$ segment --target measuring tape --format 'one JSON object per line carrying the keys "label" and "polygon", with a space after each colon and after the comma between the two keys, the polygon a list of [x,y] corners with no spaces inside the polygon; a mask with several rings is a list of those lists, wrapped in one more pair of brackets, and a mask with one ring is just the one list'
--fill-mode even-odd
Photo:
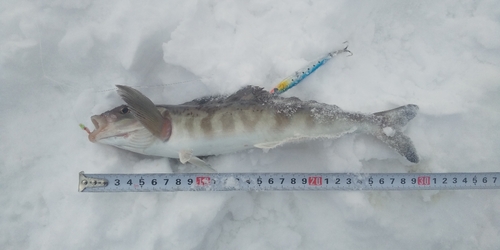
{"label": "measuring tape", "polygon": [[79,174],[79,192],[164,192],[187,191],[305,191],[328,190],[446,190],[469,189],[500,189],[500,172],[470,173],[335,173],[209,173],[205,174],[201,173],[133,174],[85,174],[82,170]]}

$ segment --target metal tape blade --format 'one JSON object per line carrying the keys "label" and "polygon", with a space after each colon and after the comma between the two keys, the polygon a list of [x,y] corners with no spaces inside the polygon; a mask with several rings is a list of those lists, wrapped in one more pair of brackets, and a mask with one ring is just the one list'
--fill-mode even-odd
{"label": "metal tape blade", "polygon": [[468,173],[205,173],[167,173],[123,174],[85,174],[81,171],[79,177],[79,192],[164,192],[187,191],[299,191],[334,190],[435,190],[482,189],[500,189],[500,172]]}

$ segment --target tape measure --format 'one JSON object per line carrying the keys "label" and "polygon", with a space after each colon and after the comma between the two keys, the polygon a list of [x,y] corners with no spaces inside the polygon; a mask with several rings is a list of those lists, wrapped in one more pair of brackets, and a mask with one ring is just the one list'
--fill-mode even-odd
{"label": "tape measure", "polygon": [[187,191],[305,191],[328,190],[447,190],[470,189],[500,189],[500,172],[468,173],[206,173],[158,173],[136,174],[85,174],[82,170],[79,174],[79,192],[164,192]]}

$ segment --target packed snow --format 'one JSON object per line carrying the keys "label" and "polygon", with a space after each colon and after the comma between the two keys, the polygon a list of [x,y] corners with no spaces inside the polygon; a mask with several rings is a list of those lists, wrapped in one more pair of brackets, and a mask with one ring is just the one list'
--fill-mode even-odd
{"label": "packed snow", "polygon": [[406,127],[405,132],[413,141],[422,161],[414,165],[370,135],[352,134],[333,140],[317,140],[286,145],[266,152],[257,149],[207,158],[208,162],[219,172],[348,172],[352,173],[500,171],[500,0],[397,1],[263,0],[237,1],[136,1],[48,0],[43,1],[1,1],[0,15],[0,187],[4,194],[0,196],[0,245],[5,249],[500,249],[500,196],[497,190],[442,191],[260,192],[94,193],[77,193],[78,172],[100,173],[197,172],[197,168],[174,160],[140,155],[108,146],[90,143],[78,123],[93,127],[89,118],[123,103],[113,88],[117,84],[134,86],[158,104],[177,104],[210,94],[228,94],[246,85],[257,85],[269,89],[299,68],[348,42],[353,56],[339,55],[284,95],[337,105],[344,110],[369,113],[390,109],[410,103],[420,105],[419,114]]}

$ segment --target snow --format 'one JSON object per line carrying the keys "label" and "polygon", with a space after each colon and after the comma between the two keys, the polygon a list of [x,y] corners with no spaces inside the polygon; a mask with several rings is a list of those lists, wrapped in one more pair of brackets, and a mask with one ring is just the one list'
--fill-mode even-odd
{"label": "snow", "polygon": [[410,103],[420,105],[419,115],[406,126],[405,133],[412,138],[421,158],[420,164],[411,164],[375,138],[365,135],[348,135],[335,140],[320,140],[286,145],[265,153],[256,149],[207,159],[220,172],[447,172],[500,171],[500,2],[495,0],[469,1],[328,1],[265,1],[136,1],[49,0],[43,1],[3,1],[0,5],[0,102],[2,109],[0,131],[0,204],[0,245],[5,249],[409,249],[500,249],[500,197],[497,190],[456,191],[356,192],[242,192],[116,193],[77,193],[78,172],[99,173],[193,172],[197,169],[167,159],[143,156],[106,146],[90,143],[78,124],[91,125],[89,117],[123,104],[113,88],[116,83],[136,86],[157,104],[176,104],[209,94],[227,94],[249,84],[270,88],[302,66],[349,41],[353,56],[334,58],[285,95],[337,105],[346,110],[370,113],[389,109]]}
{"label": "snow", "polygon": [[390,137],[394,136],[395,132],[396,132],[393,128],[389,127],[385,127],[382,129],[384,133],[385,134]]}

